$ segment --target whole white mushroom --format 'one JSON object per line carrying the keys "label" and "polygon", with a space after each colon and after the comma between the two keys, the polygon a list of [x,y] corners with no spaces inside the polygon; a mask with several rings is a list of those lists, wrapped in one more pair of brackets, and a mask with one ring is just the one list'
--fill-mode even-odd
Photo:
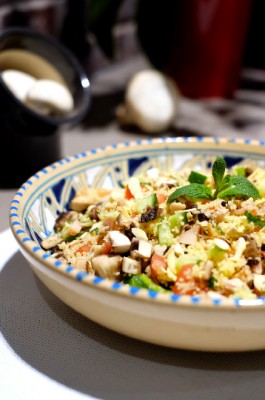
{"label": "whole white mushroom", "polygon": [[5,83],[9,89],[17,98],[19,100],[23,102],[26,100],[27,94],[30,88],[35,84],[36,80],[34,77],[22,71],[10,69],[9,69],[2,71],[2,78]]}
{"label": "whole white mushroom", "polygon": [[126,88],[124,104],[120,105],[117,109],[116,114],[120,123],[127,125],[131,124],[135,125],[143,131],[147,133],[158,133],[170,127],[176,119],[179,111],[180,97],[180,93],[175,82],[171,79],[161,72],[154,69],[148,69],[136,73],[130,80]]}

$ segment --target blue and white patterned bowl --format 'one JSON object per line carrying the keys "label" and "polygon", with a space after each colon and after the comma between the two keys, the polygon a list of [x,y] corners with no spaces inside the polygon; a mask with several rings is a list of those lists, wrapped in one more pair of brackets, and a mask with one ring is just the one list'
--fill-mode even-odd
{"label": "blue and white patterned bowl", "polygon": [[216,299],[214,300],[192,296],[169,295],[132,287],[81,272],[51,257],[49,253],[41,249],[40,242],[52,232],[55,219],[61,211],[68,209],[70,201],[77,190],[84,186],[112,188],[128,177],[142,172],[152,166],[156,166],[163,170],[174,168],[205,166],[210,167],[217,154],[223,156],[230,167],[246,158],[254,161],[259,165],[265,168],[265,142],[254,141],[242,139],[216,138],[177,138],[158,138],[139,141],[122,143],[81,153],[61,160],[41,170],[27,180],[16,193],[10,207],[10,226],[22,252],[36,274],[53,293],[76,311],[104,326],[134,338],[162,345],[180,348],[213,351],[238,351],[260,349],[265,349],[265,298],[260,298],[253,300]]}

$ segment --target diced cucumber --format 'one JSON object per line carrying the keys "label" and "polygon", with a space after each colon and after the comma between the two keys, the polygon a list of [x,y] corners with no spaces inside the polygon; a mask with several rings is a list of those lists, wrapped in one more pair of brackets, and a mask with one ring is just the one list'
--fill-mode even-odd
{"label": "diced cucumber", "polygon": [[248,180],[257,188],[259,192],[262,197],[265,197],[265,170],[264,170],[260,168],[256,168],[252,174],[248,176]]}
{"label": "diced cucumber", "polygon": [[199,260],[192,256],[188,255],[181,255],[181,256],[177,258],[176,265],[176,271],[178,272],[184,265],[191,264],[196,264],[200,261]]}
{"label": "diced cucumber", "polygon": [[158,203],[156,194],[155,193],[141,199],[137,199],[136,208],[139,213],[144,213],[149,205],[150,208],[151,207],[153,207],[157,205]]}
{"label": "diced cucumber", "polygon": [[144,274],[139,274],[141,275],[126,276],[124,279],[124,283],[134,287],[143,288],[162,293],[166,293],[169,292],[169,291],[161,287],[153,282],[148,276]]}
{"label": "diced cucumber", "polygon": [[245,178],[246,174],[246,171],[244,167],[239,167],[235,168],[235,170],[236,174],[240,176],[244,176]]}
{"label": "diced cucumber", "polygon": [[191,183],[195,183],[204,184],[207,178],[208,177],[204,175],[195,171],[191,171],[189,177],[188,176],[188,181]]}
{"label": "diced cucumber", "polygon": [[172,245],[173,243],[173,236],[171,232],[170,227],[168,223],[162,222],[164,223],[159,224],[158,227],[158,240],[159,244],[164,244],[168,246]]}
{"label": "diced cucumber", "polygon": [[172,215],[168,218],[171,229],[176,228],[174,227],[180,228],[180,227],[183,223],[186,224],[188,223],[187,214],[186,212],[178,212],[173,215]]}

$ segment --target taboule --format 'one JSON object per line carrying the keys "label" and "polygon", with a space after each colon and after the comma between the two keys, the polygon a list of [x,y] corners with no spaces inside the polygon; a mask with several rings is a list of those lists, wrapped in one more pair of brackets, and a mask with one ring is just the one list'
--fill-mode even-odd
{"label": "taboule", "polygon": [[162,292],[173,292],[179,294],[220,297],[220,296],[250,299],[265,295],[265,170],[259,167],[245,164],[237,165],[228,171],[225,160],[221,157],[216,157],[211,171],[193,171],[186,169],[179,171],[160,171],[156,168],[151,168],[141,175],[129,178],[121,187],[110,190],[86,187],[76,193],[70,204],[70,211],[62,212],[55,221],[54,232],[47,238],[42,241],[42,247],[55,257],[81,270],[130,285]]}

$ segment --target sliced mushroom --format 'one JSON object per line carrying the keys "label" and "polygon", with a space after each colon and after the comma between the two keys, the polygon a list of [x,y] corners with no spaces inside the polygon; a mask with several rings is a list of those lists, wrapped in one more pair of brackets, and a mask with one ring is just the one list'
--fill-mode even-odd
{"label": "sliced mushroom", "polygon": [[120,274],[122,261],[122,257],[119,255],[101,255],[94,257],[91,259],[91,263],[94,270],[96,274],[104,278],[113,279],[111,280],[116,280],[118,279]]}
{"label": "sliced mushroom", "polygon": [[124,253],[130,250],[131,242],[128,237],[120,232],[120,231],[115,230],[109,232],[109,236],[112,244],[112,248],[113,252],[118,253]]}
{"label": "sliced mushroom", "polygon": [[255,274],[261,274],[263,273],[263,269],[262,262],[260,260],[252,258],[249,258],[247,261],[247,265],[250,267],[251,271]]}
{"label": "sliced mushroom", "polygon": [[148,241],[148,239],[147,235],[145,231],[139,228],[134,227],[133,229],[132,227],[132,232],[135,237],[139,239],[141,239],[147,241]]}
{"label": "sliced mushroom", "polygon": [[97,207],[92,207],[89,213],[89,218],[92,220],[99,221],[98,211]]}
{"label": "sliced mushroom", "polygon": [[57,232],[61,231],[64,226],[65,226],[66,222],[68,222],[70,223],[76,220],[78,220],[78,213],[74,211],[70,211],[66,212],[62,212],[58,217],[55,222],[55,231]]}
{"label": "sliced mushroom", "polygon": [[82,229],[82,225],[80,221],[78,220],[76,220],[72,222],[67,229],[63,230],[63,235],[64,237],[75,236],[79,233],[80,233]]}
{"label": "sliced mushroom", "polygon": [[132,223],[132,221],[127,218],[126,218],[124,214],[120,213],[117,219],[117,221],[118,225],[127,229],[129,229]]}
{"label": "sliced mushroom", "polygon": [[256,240],[252,237],[248,235],[244,235],[243,238],[245,239],[246,243],[246,247],[243,253],[243,255],[247,258],[253,258],[258,257],[261,255],[261,251],[257,244]]}
{"label": "sliced mushroom", "polygon": [[153,249],[152,244],[144,240],[140,240],[136,239],[132,241],[131,250],[131,257],[134,259],[139,259],[137,258],[144,259],[150,259],[152,254]]}

